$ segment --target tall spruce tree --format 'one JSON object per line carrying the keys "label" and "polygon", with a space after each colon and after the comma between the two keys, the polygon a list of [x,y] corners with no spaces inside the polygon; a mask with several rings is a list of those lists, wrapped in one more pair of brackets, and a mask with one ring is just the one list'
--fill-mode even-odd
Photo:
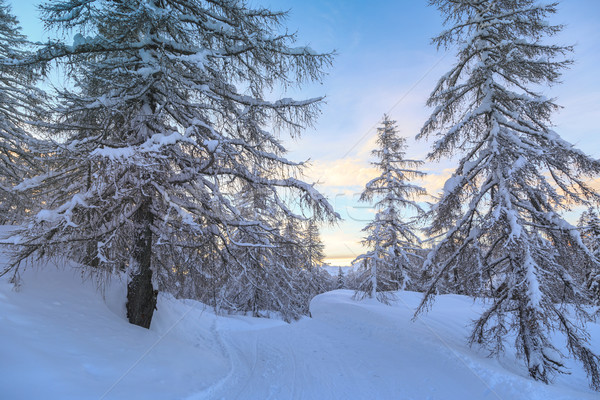
{"label": "tall spruce tree", "polygon": [[[71,0],[46,2],[42,7],[47,28],[76,33],[72,43],[52,42],[37,54],[41,60],[59,59],[72,81],[61,92],[53,134],[58,138],[52,151],[53,171],[30,180],[22,189],[34,197],[42,192],[47,198],[45,208],[31,219],[18,235],[21,251],[8,268],[14,269],[28,256],[70,255],[99,271],[127,270],[128,276],[127,311],[130,322],[148,328],[156,302],[155,278],[198,266],[184,260],[198,260],[205,251],[219,251],[225,260],[241,231],[267,231],[274,228],[242,214],[233,200],[245,182],[264,191],[277,213],[297,217],[298,209],[323,220],[337,218],[330,205],[312,186],[296,178],[303,164],[287,160],[279,137],[265,129],[271,125],[296,134],[317,115],[321,98],[297,101],[292,99],[267,100],[264,95],[272,89],[318,80],[331,60],[331,54],[319,54],[307,47],[292,47],[296,35],[278,31],[286,13],[251,7],[244,1],[156,0],[87,1]],[[293,207],[285,198],[299,200]]]}
{"label": "tall spruce tree", "polygon": [[424,176],[417,168],[421,165],[421,161],[405,159],[406,139],[398,135],[396,123],[385,114],[382,125],[378,128],[377,147],[372,153],[376,160],[373,164],[381,174],[367,183],[360,200],[365,202],[375,200],[374,207],[376,211],[374,219],[362,230],[368,233],[363,243],[368,247],[369,251],[353,261],[361,266],[358,285],[358,293],[387,302],[390,296],[389,292],[405,288],[416,269],[417,251],[420,241],[414,230],[414,219],[408,213],[422,214],[422,209],[415,200],[416,196],[426,194],[424,189],[411,183],[412,179]]}
{"label": "tall spruce tree", "polygon": [[[599,197],[585,182],[586,177],[598,176],[600,162],[573,147],[551,129],[550,116],[559,106],[532,88],[557,82],[561,71],[572,62],[563,58],[572,48],[548,43],[546,38],[560,31],[562,27],[549,24],[545,18],[557,11],[557,3],[541,4],[533,0],[430,0],[445,16],[449,28],[433,40],[440,47],[458,45],[456,65],[438,82],[427,103],[435,108],[418,137],[436,136],[430,159],[460,155],[458,167],[445,184],[442,197],[431,211],[432,220],[428,233],[437,240],[425,264],[433,277],[417,312],[422,312],[431,301],[439,285],[450,274],[457,272],[475,296],[493,296],[492,304],[475,323],[470,342],[488,347],[494,355],[503,352],[506,337],[514,333],[519,354],[524,357],[530,377],[548,383],[555,373],[564,372],[563,356],[552,341],[553,332],[561,332],[565,337],[569,353],[583,364],[593,388],[600,389],[600,360],[589,347],[587,334],[573,318],[589,318],[581,304],[586,302],[586,292],[576,270],[581,264],[574,261],[584,259],[589,265],[597,262],[582,241],[577,228],[566,222],[560,213],[574,204],[587,204]],[[568,312],[565,304],[574,305],[575,313]]]}

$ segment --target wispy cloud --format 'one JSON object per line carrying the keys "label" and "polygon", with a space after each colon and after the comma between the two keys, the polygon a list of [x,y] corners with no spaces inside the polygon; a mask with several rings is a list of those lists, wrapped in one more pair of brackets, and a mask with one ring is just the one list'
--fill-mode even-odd
{"label": "wispy cloud", "polygon": [[338,227],[332,230],[326,229],[322,231],[322,238],[325,245],[325,249],[328,261],[336,258],[337,262],[329,261],[328,262],[334,265],[349,265],[352,260],[365,251],[361,243],[362,237],[361,239],[360,230],[354,231],[354,229],[342,229]]}
{"label": "wispy cloud", "polygon": [[343,191],[355,193],[357,188],[361,188],[370,180],[378,175],[377,169],[371,166],[366,158],[360,158],[355,157],[333,160],[315,160],[312,164],[305,172],[309,181],[318,182],[324,191],[332,193],[337,193]]}

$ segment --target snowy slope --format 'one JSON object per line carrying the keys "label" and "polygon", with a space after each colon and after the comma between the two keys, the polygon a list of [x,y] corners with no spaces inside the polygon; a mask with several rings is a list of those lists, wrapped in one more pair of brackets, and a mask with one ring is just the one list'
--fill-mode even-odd
{"label": "snowy slope", "polygon": [[[385,306],[373,301],[354,302],[350,291],[339,290],[316,297],[311,304],[312,316],[290,325],[280,321],[237,316],[217,317],[199,302],[178,300],[161,294],[151,330],[129,325],[124,318],[124,284],[115,280],[107,289],[106,302],[90,281],[82,284],[77,269],[47,270],[25,272],[22,290],[15,293],[4,277],[0,284],[0,399],[9,399],[376,399],[597,399],[599,394],[589,391],[584,373],[576,366],[572,366],[572,375],[559,377],[553,385],[540,384],[529,379],[521,362],[516,362],[512,353],[499,360],[486,358],[484,352],[466,347],[467,325],[480,307],[462,296],[441,296],[431,313],[415,322],[410,320],[420,295],[404,292],[395,306]],[[591,332],[598,345],[600,339],[600,326],[592,325]]]}

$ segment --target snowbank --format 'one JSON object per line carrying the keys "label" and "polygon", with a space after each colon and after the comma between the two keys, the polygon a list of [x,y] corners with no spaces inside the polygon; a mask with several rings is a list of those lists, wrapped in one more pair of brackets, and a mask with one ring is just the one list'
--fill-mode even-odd
{"label": "snowbank", "polygon": [[[467,326],[481,306],[462,296],[441,296],[430,314],[411,322],[412,313],[420,298],[417,293],[402,293],[395,305],[386,306],[371,300],[354,302],[351,291],[340,290],[317,296],[311,304],[312,317],[288,325],[280,321],[238,316],[218,317],[201,303],[160,295],[156,313],[150,331],[128,324],[124,314],[124,282],[113,281],[106,290],[106,301],[91,281],[82,283],[77,269],[48,269],[25,272],[23,289],[16,293],[4,278],[0,282],[0,397],[6,399],[346,399],[598,399],[598,394],[588,390],[586,376],[577,365],[570,365],[572,375],[558,377],[552,386],[530,380],[522,363],[510,351],[500,359],[489,359],[484,352],[466,347]],[[600,327],[594,324],[590,330],[596,345],[600,337]]]}

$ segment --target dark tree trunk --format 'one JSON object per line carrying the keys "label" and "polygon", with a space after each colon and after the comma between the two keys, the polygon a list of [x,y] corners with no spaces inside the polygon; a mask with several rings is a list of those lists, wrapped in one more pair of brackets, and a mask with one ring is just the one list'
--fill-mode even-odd
{"label": "dark tree trunk", "polygon": [[97,242],[95,241],[91,241],[87,243],[86,248],[86,256],[84,257],[83,264],[90,266],[94,268],[98,267],[99,263],[99,260],[97,256]]}
{"label": "dark tree trunk", "polygon": [[134,218],[136,236],[131,256],[132,268],[132,276],[127,288],[127,316],[130,323],[149,329],[156,304],[158,291],[153,289],[152,280],[151,260],[152,248],[152,235],[151,226],[153,222],[153,216],[149,209],[149,202],[147,199],[135,213]]}
{"label": "dark tree trunk", "polygon": [[[99,260],[97,256],[97,248],[98,242],[95,240],[87,243],[86,248],[86,254],[83,261],[83,264],[90,266],[94,268],[98,267],[99,263]],[[92,167],[91,162],[88,165],[87,181],[86,190],[90,191],[92,183]],[[91,216],[87,223],[91,226]]]}

